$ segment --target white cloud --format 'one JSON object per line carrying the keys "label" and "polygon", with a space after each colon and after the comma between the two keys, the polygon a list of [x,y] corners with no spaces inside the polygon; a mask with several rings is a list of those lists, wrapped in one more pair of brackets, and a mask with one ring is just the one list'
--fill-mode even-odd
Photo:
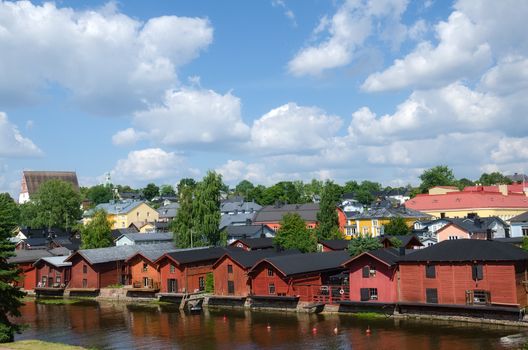
{"label": "white cloud", "polygon": [[150,181],[176,177],[184,171],[183,167],[185,161],[184,157],[173,152],[167,152],[159,148],[151,148],[147,149],[132,151],[128,154],[127,158],[118,160],[115,167],[111,172],[112,179],[126,183]]}
{"label": "white cloud", "polygon": [[523,138],[504,138],[499,141],[497,146],[491,153],[491,159],[498,163],[505,163],[517,161],[528,161],[528,136]]}
{"label": "white cloud", "polygon": [[429,30],[428,25],[425,20],[421,19],[415,22],[408,30],[408,35],[410,39],[415,40],[419,40],[423,38],[423,37],[427,32]]}
{"label": "white cloud", "polygon": [[249,128],[243,121],[241,117],[241,104],[239,98],[229,93],[223,95],[211,90],[182,89],[167,91],[162,105],[152,106],[148,109],[135,113],[132,124],[135,127],[120,131],[113,136],[114,143],[123,143],[140,139],[147,139],[157,144],[169,145],[192,144],[218,144],[222,142],[229,143],[247,139],[249,135]]}
{"label": "white cloud", "polygon": [[297,26],[296,18],[294,13],[286,4],[284,0],[272,0],[272,3],[271,1],[273,7],[278,7],[282,9],[284,14],[291,22],[291,23],[294,27],[298,27]]}
{"label": "white cloud", "polygon": [[29,139],[21,135],[21,134],[17,126],[11,123],[5,113],[0,112],[0,157],[29,157],[42,155],[42,151]]}
{"label": "white cloud", "polygon": [[228,183],[232,183],[237,182],[243,180],[248,180],[252,182],[257,182],[261,183],[264,182],[266,175],[267,175],[263,164],[255,163],[250,163],[248,164],[243,161],[239,160],[229,160],[215,170],[219,173],[222,174],[223,180]]}
{"label": "white cloud", "polygon": [[481,88],[493,91],[502,95],[528,90],[528,58],[521,56],[505,56],[499,63],[484,74],[481,80]]}
{"label": "white cloud", "polygon": [[348,0],[340,7],[331,19],[323,17],[313,32],[317,34],[327,31],[329,36],[318,44],[301,49],[288,64],[289,73],[297,76],[310,75],[318,76],[326,70],[344,66],[350,63],[355,53],[365,42],[372,32],[376,21],[387,20],[386,25],[387,31],[380,34],[388,40],[394,41],[396,47],[403,39],[405,30],[399,22],[401,14],[406,10],[407,0],[390,1],[386,0],[366,0],[362,1]]}
{"label": "white cloud", "polygon": [[213,29],[207,19],[170,16],[158,17],[142,22],[121,13],[113,5],[96,10],[79,11],[49,3],[35,5],[26,1],[16,2],[0,2],[0,44],[2,51],[0,58],[0,101],[5,104],[22,104],[38,99],[39,94],[47,88],[48,84],[56,84],[70,92],[74,100],[86,110],[104,114],[125,113],[142,106],[142,101],[157,101],[166,89],[172,87],[177,81],[177,69],[194,58],[213,41]]}
{"label": "white cloud", "polygon": [[112,140],[113,144],[120,146],[131,145],[144,138],[147,136],[146,133],[142,132],[137,132],[132,128],[128,128],[117,132],[117,133],[112,136]]}
{"label": "white cloud", "polygon": [[326,114],[323,110],[315,107],[309,107],[299,106],[294,103],[289,103],[273,109],[255,121],[251,130],[251,144],[252,148],[260,152],[271,153],[275,152],[286,153],[295,153],[304,151],[315,150],[325,147],[328,141],[332,138],[342,125],[342,121],[339,117]]}

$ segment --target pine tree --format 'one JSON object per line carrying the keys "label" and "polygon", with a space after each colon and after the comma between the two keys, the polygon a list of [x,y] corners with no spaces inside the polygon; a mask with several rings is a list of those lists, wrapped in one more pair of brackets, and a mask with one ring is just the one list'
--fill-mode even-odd
{"label": "pine tree", "polygon": [[18,279],[18,271],[13,264],[8,263],[7,259],[15,255],[14,252],[15,246],[9,241],[12,231],[16,228],[19,215],[17,205],[7,193],[2,193],[0,196],[0,343],[14,341],[14,332],[20,332],[20,327],[10,321],[9,317],[16,317],[20,316],[19,307],[23,305],[21,299],[25,294],[12,285]]}
{"label": "pine tree", "polygon": [[320,209],[317,214],[318,226],[316,230],[317,236],[319,240],[325,240],[329,239],[340,238],[338,216],[336,208],[341,194],[341,189],[339,185],[327,180],[324,185],[321,196]]}
{"label": "pine tree", "polygon": [[220,222],[220,192],[223,185],[221,175],[209,170],[207,174],[198,185],[196,189],[196,194],[194,202],[193,216],[194,222],[193,227],[200,235],[205,244],[211,245],[215,246],[219,244],[220,238],[219,226]]}
{"label": "pine tree", "polygon": [[281,226],[278,231],[274,239],[275,244],[285,249],[297,249],[304,253],[307,252],[314,252],[317,247],[317,239],[314,231],[307,228],[306,224],[299,214],[295,213],[286,213],[283,217],[280,223]]}
{"label": "pine tree", "polygon": [[109,247],[114,245],[113,238],[111,233],[112,229],[112,223],[107,219],[107,215],[106,211],[102,210],[97,210],[92,217],[91,221],[83,227],[82,226],[81,231],[82,249],[88,249]]}

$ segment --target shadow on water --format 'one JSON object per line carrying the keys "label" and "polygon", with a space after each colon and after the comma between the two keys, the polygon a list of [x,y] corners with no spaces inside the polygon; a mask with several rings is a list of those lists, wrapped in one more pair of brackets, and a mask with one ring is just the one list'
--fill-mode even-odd
{"label": "shadow on water", "polygon": [[[185,313],[176,306],[168,304],[131,304],[104,302],[84,301],[80,303],[61,305],[46,305],[28,301],[22,309],[21,323],[26,323],[31,327],[16,339],[40,339],[102,349],[274,349],[391,349],[432,349],[437,350],[480,349],[518,349],[528,340],[524,330],[499,326],[480,326],[475,324],[434,321],[396,320],[391,318],[365,319],[339,314],[303,314],[238,310],[207,309],[201,314]],[[367,328],[372,332],[367,335]]]}

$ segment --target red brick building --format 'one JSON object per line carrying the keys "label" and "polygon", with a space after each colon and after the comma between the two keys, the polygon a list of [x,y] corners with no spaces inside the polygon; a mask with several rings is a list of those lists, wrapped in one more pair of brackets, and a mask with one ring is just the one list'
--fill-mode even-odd
{"label": "red brick building", "polygon": [[526,287],[528,283],[528,252],[510,244],[484,240],[459,239],[443,241],[433,246],[420,250],[401,259],[399,263],[400,279],[400,295],[399,299],[401,303],[422,303],[446,305],[477,305],[502,306],[522,308],[528,305],[528,293]]}
{"label": "red brick building", "polygon": [[322,296],[326,295],[328,285],[345,284],[344,281],[335,281],[335,278],[339,276],[345,270],[342,265],[349,257],[349,253],[342,251],[337,252],[297,254],[272,257],[264,259],[257,263],[249,272],[251,278],[252,290],[252,294],[256,296],[261,296],[296,297],[301,301],[320,301]]}

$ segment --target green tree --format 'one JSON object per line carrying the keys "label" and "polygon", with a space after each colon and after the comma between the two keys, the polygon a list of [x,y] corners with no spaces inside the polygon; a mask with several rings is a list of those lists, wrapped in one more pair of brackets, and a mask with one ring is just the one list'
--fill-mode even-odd
{"label": "green tree", "polygon": [[149,183],[143,190],[143,196],[149,201],[150,201],[155,197],[159,195],[160,191],[159,187],[153,183]]}
{"label": "green tree", "polygon": [[325,240],[329,239],[340,238],[340,235],[336,236],[336,233],[339,234],[339,225],[338,216],[336,208],[342,193],[340,186],[328,180],[324,184],[322,191],[320,205],[320,209],[317,215],[318,225],[316,229],[317,238],[320,240]]}
{"label": "green tree", "polygon": [[280,223],[281,226],[278,231],[274,239],[274,243],[279,246],[286,249],[297,249],[304,253],[316,251],[317,245],[317,239],[314,231],[307,228],[306,224],[299,214],[295,213],[286,213],[283,217]]}
{"label": "green tree", "polygon": [[350,180],[345,183],[343,187],[343,193],[354,193],[359,189],[359,185],[356,181]]}
{"label": "green tree", "polygon": [[12,235],[13,230],[16,228],[19,217],[19,211],[17,205],[7,193],[2,193],[0,196],[0,343],[11,342],[14,340],[14,332],[20,332],[20,327],[11,322],[12,317],[16,317],[20,316],[19,308],[23,305],[21,299],[25,294],[12,284],[18,279],[18,271],[15,265],[8,263],[7,259],[15,255],[14,251],[16,247],[8,240]]}
{"label": "green tree", "polygon": [[323,190],[324,182],[320,180],[314,179],[312,179],[310,183],[308,183],[304,184],[303,189],[303,194],[306,198],[305,202],[309,202],[312,201],[315,196],[321,196]]}
{"label": "green tree", "polygon": [[366,205],[370,204],[374,201],[375,197],[375,193],[381,191],[382,187],[380,183],[364,180],[360,184],[355,192],[356,194],[356,198],[361,204]]}
{"label": "green tree", "polygon": [[420,189],[422,193],[426,193],[430,188],[437,186],[453,186],[457,184],[457,182],[452,170],[448,166],[439,165],[424,171],[419,177],[420,181],[421,179]]}
{"label": "green tree", "polygon": [[390,235],[397,236],[410,234],[411,230],[409,227],[406,223],[404,218],[402,217],[392,217],[388,223],[384,225],[384,234],[386,235]]}
{"label": "green tree", "polygon": [[166,185],[161,185],[159,192],[161,196],[169,197],[173,197],[176,196],[175,190],[174,189],[172,185],[164,184]]}
{"label": "green tree", "polygon": [[193,223],[194,229],[202,235],[206,245],[218,245],[220,240],[219,223],[220,225],[220,194],[223,184],[221,175],[213,171],[208,171],[206,175],[198,185],[196,188],[193,212]]}
{"label": "green tree", "polygon": [[89,199],[95,206],[101,203],[107,203],[114,198],[113,196],[114,194],[111,186],[101,184],[99,185],[93,186],[87,189],[85,198]]}
{"label": "green tree", "polygon": [[474,182],[466,178],[462,178],[457,181],[457,187],[461,190],[466,187],[470,186],[474,186],[475,184]]}
{"label": "green tree", "polygon": [[82,213],[80,208],[81,200],[79,192],[76,191],[70,183],[54,179],[43,183],[27,205],[21,206],[22,211],[21,223],[26,226],[45,228],[56,227],[66,229],[71,229],[80,218]]}
{"label": "green tree", "polygon": [[113,223],[108,220],[106,211],[102,210],[96,210],[92,216],[91,221],[81,228],[81,245],[82,249],[88,249],[109,247],[114,245],[113,238],[111,232]]}
{"label": "green tree", "polygon": [[480,177],[478,181],[481,185],[488,186],[501,184],[505,184],[509,185],[512,184],[512,180],[508,178],[499,172],[493,172],[491,173],[483,173]]}
{"label": "green tree", "polygon": [[205,292],[208,293],[214,293],[214,277],[212,272],[208,272],[206,275],[205,284]]}
{"label": "green tree", "polygon": [[397,237],[393,237],[389,239],[391,240],[390,241],[393,247],[398,248],[402,246],[403,242],[399,239]]}
{"label": "green tree", "polygon": [[282,181],[270,187],[266,188],[263,195],[263,199],[264,205],[270,205],[274,204],[278,202],[286,204],[294,204],[300,202],[300,194],[297,188],[293,182],[287,181]]}
{"label": "green tree", "polygon": [[378,238],[370,236],[359,236],[351,239],[349,245],[348,249],[351,256],[356,256],[364,252],[371,251],[378,249],[383,247]]}
{"label": "green tree", "polygon": [[249,199],[251,192],[255,187],[250,181],[246,180],[241,180],[235,187],[235,194],[241,196],[243,196],[247,201],[251,200]]}
{"label": "green tree", "polygon": [[252,201],[253,201],[261,205],[264,205],[264,194],[266,190],[266,187],[262,185],[258,185],[253,188],[253,189],[249,191],[249,195],[247,199],[245,200]]}
{"label": "green tree", "polygon": [[181,179],[178,185],[178,199],[180,206],[177,212],[176,217],[170,224],[170,228],[173,233],[176,246],[180,248],[186,248],[196,246],[195,242],[199,241],[193,226],[193,203],[196,184],[193,179],[192,182],[187,179]]}
{"label": "green tree", "polygon": [[528,251],[528,236],[524,236],[522,242],[521,248],[527,251]]}

